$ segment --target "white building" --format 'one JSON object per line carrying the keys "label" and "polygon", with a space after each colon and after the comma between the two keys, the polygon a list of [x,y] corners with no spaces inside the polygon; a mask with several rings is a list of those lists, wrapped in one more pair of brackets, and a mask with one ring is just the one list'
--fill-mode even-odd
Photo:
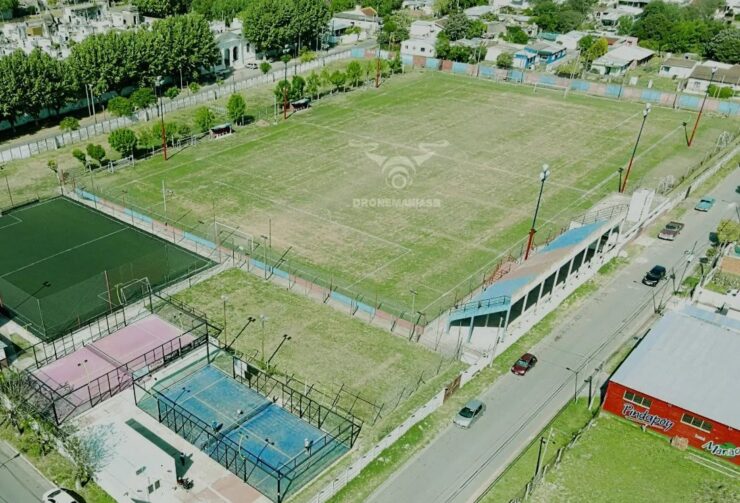
{"label": "white building", "polygon": [[700,63],[697,61],[680,57],[669,57],[662,62],[659,72],[660,76],[664,77],[682,79],[688,79],[694,68]]}
{"label": "white building", "polygon": [[[695,67],[689,77],[686,88],[687,92],[702,94],[706,93],[710,82],[719,87],[732,87],[735,93],[740,92],[740,65],[734,65],[718,64],[712,61],[707,61]],[[716,68],[713,78],[712,76],[712,68]]]}
{"label": "white building", "polygon": [[247,67],[256,67],[261,56],[257,54],[255,46],[244,38],[241,22],[236,18],[228,27],[222,22],[213,22],[209,25],[215,36],[215,41],[221,58],[219,63],[212,68],[217,72],[222,72],[228,69],[241,69]]}
{"label": "white building", "polygon": [[435,47],[438,35],[443,29],[439,24],[429,21],[414,21],[411,25],[409,30],[410,38],[401,42],[401,54],[413,56],[421,56],[436,57],[436,52]]}
{"label": "white building", "polygon": [[348,23],[351,28],[356,28],[368,36],[372,36],[380,30],[381,24],[381,19],[373,7],[367,7],[363,8],[357,5],[354,10],[344,11],[334,14],[332,20]]}
{"label": "white building", "polygon": [[625,45],[621,45],[613,49],[603,56],[594,60],[591,67],[591,71],[601,75],[618,76],[624,75],[628,70],[645,63],[654,55],[654,51],[647,49],[634,46]]}
{"label": "white building", "polygon": [[567,33],[557,35],[555,42],[560,45],[564,46],[568,51],[574,51],[578,49],[578,42],[588,34],[586,32],[576,31],[574,30]]}

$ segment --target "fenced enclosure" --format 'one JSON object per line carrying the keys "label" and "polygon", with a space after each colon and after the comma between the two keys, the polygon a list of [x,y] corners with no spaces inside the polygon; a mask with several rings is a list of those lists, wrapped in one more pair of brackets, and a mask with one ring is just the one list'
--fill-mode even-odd
{"label": "fenced enclosure", "polygon": [[[50,354],[46,343],[38,344],[31,349],[37,358],[37,364],[22,373],[35,395],[31,398],[38,410],[58,424],[89,409],[128,388],[136,381],[205,345],[210,335],[217,336],[221,329],[191,311],[171,302],[169,297],[153,294],[151,298],[157,302],[150,310],[137,317],[126,320],[119,326],[102,331],[96,336],[86,340],[76,342],[71,335],[63,347],[64,352],[56,350],[54,343],[50,344],[57,353]],[[46,355],[42,360],[38,355]]]}
{"label": "fenced enclosure", "polygon": [[0,240],[8,245],[0,248],[0,306],[8,311],[21,325],[47,341],[84,326],[102,314],[112,312],[147,295],[150,290],[157,290],[195,274],[211,266],[213,262],[78,203],[62,196],[6,211],[0,218]]}
{"label": "fenced enclosure", "polygon": [[273,501],[279,502],[305,484],[332,462],[349,450],[356,439],[361,427],[351,416],[345,417],[294,390],[283,387],[278,396],[277,381],[272,386],[258,390],[248,385],[254,376],[261,373],[215,344],[208,344],[206,356],[185,369],[160,379],[149,389],[137,384],[135,388],[136,401],[140,408],[190,442]]}

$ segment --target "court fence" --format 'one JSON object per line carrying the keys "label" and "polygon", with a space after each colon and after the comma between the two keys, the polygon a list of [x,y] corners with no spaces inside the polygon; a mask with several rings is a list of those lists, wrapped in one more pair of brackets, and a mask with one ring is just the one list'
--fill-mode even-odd
{"label": "court fence", "polygon": [[[182,309],[165,295],[152,293],[153,305],[150,300],[149,309],[134,317],[117,316],[112,320],[97,320],[99,332],[81,335],[71,334],[59,343],[39,343],[28,349],[33,352],[36,363],[23,371],[26,380],[38,396],[34,398],[37,408],[47,417],[59,425],[66,420],[87,410],[128,388],[137,380],[144,378],[206,344],[209,336],[218,336],[221,328],[198,316],[193,311]],[[97,349],[93,351],[117,366],[103,375],[90,380],[81,386],[73,387],[65,383],[49,383],[39,378],[34,371],[116,332],[129,325],[146,317],[154,314],[185,329],[181,335],[125,362],[121,362]]]}
{"label": "court fence", "polygon": [[338,445],[349,451],[359,434],[361,423],[351,416],[346,417],[308,397],[241,360],[227,350],[213,337],[206,345],[206,357],[188,367],[188,372],[195,372],[207,366],[212,366],[294,415],[323,431],[323,436],[312,442],[310,449],[303,450],[285,462],[277,463],[266,460],[260,452],[254,452],[228,436],[192,411],[152,387],[147,388],[138,382],[134,384],[135,401],[142,410],[199,448],[220,464],[275,502],[281,503],[288,494],[300,488],[313,478],[322,467],[321,460],[330,456]]}

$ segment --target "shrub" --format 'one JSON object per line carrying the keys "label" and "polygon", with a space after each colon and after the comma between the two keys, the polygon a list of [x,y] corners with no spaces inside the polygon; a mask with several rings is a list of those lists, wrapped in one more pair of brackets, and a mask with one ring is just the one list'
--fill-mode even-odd
{"label": "shrub", "polygon": [[60,129],[63,131],[72,131],[77,130],[81,127],[77,118],[71,117],[64,117],[60,122]]}
{"label": "shrub", "polygon": [[106,153],[103,147],[99,145],[95,144],[88,144],[86,148],[87,155],[98,163],[98,165],[102,165],[102,162],[105,157]]}
{"label": "shrub", "polygon": [[108,137],[108,141],[112,148],[120,153],[124,157],[133,154],[137,143],[137,138],[133,131],[127,128],[121,128],[110,133]]}
{"label": "shrub", "polygon": [[196,125],[201,132],[207,132],[215,123],[215,117],[212,111],[206,107],[199,107],[195,112],[194,121]]}
{"label": "shrub", "polygon": [[192,92],[190,93],[195,93],[202,87],[196,82],[191,82],[188,86],[188,89]]}
{"label": "shrub", "polygon": [[111,99],[108,103],[108,110],[112,115],[120,117],[129,116],[133,113],[134,109],[132,102],[128,99],[124,97],[119,96]]}
{"label": "shrub", "polygon": [[246,104],[244,98],[239,94],[232,94],[229,99],[227,103],[227,109],[230,120],[237,124],[239,124],[243,121],[246,114]]}
{"label": "shrub", "polygon": [[74,149],[71,153],[73,157],[79,161],[83,166],[83,167],[87,167],[87,157],[85,153],[81,150],[79,149]]}
{"label": "shrub", "polygon": [[154,93],[151,88],[143,88],[135,91],[131,95],[130,100],[133,105],[136,109],[140,109],[145,108],[153,104],[156,100]]}
{"label": "shrub", "polygon": [[499,68],[508,69],[513,66],[513,58],[512,54],[508,53],[502,53],[497,56],[496,61],[496,66]]}
{"label": "shrub", "polygon": [[170,88],[166,90],[165,95],[167,98],[172,99],[176,98],[180,93],[180,89],[176,87],[170,87]]}

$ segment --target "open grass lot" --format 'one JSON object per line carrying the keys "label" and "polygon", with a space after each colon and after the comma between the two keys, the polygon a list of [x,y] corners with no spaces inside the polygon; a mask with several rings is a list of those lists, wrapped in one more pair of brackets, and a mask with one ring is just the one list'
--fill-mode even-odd
{"label": "open grass lot", "polygon": [[[667,438],[648,432],[643,432],[636,426],[609,414],[603,414],[597,421],[595,426],[584,434],[578,444],[565,454],[559,468],[549,473],[545,482],[534,493],[533,502],[612,502],[635,501],[686,502],[740,501],[740,478],[729,476],[696,463],[689,459],[689,453],[696,452],[691,450],[683,452],[670,446]],[[717,462],[717,458],[701,455],[709,464]],[[719,466],[738,471],[731,464],[724,462]]]}
{"label": "open grass lot", "polygon": [[[233,137],[187,149],[165,163],[160,159],[138,163],[136,167],[98,178],[95,183],[108,197],[126,200],[162,214],[162,180],[172,192],[167,201],[168,215],[183,215],[183,222],[206,230],[214,215],[256,238],[271,235],[274,256],[290,248],[287,269],[300,267],[304,276],[323,278],[324,284],[347,288],[371,303],[380,298],[388,311],[409,311],[412,304],[432,318],[473,287],[502,255],[519,248],[530,224],[541,164],[550,163],[552,175],[546,186],[538,234],[541,241],[617,186],[616,168],[626,164],[642,118],[642,105],[573,95],[502,84],[434,72],[416,72],[392,78],[381,87],[337,95],[275,127],[246,129]],[[666,175],[680,176],[712,147],[721,131],[737,129],[736,120],[705,116],[694,146],[687,150],[681,120],[694,120],[691,113],[655,108],[648,119],[629,187],[655,184]],[[393,207],[393,200],[421,200],[421,207]],[[378,200],[387,207],[372,207]],[[414,302],[410,289],[418,292]]]}
{"label": "open grass lot", "polygon": [[[434,378],[450,380],[462,367],[461,363],[447,360],[423,347],[362,322],[332,308],[295,294],[238,269],[231,269],[179,294],[180,299],[203,310],[217,323],[223,322],[224,304],[222,296],[226,296],[226,327],[221,340],[231,342],[251,315],[258,320],[243,333],[232,347],[261,361],[264,346],[265,360],[269,358],[280,343],[283,333],[291,336],[271,362],[276,371],[314,385],[321,389],[337,391],[342,387],[378,404],[384,404],[382,416],[387,416],[394,407],[420,385]],[[263,331],[260,315],[267,317]]]}

